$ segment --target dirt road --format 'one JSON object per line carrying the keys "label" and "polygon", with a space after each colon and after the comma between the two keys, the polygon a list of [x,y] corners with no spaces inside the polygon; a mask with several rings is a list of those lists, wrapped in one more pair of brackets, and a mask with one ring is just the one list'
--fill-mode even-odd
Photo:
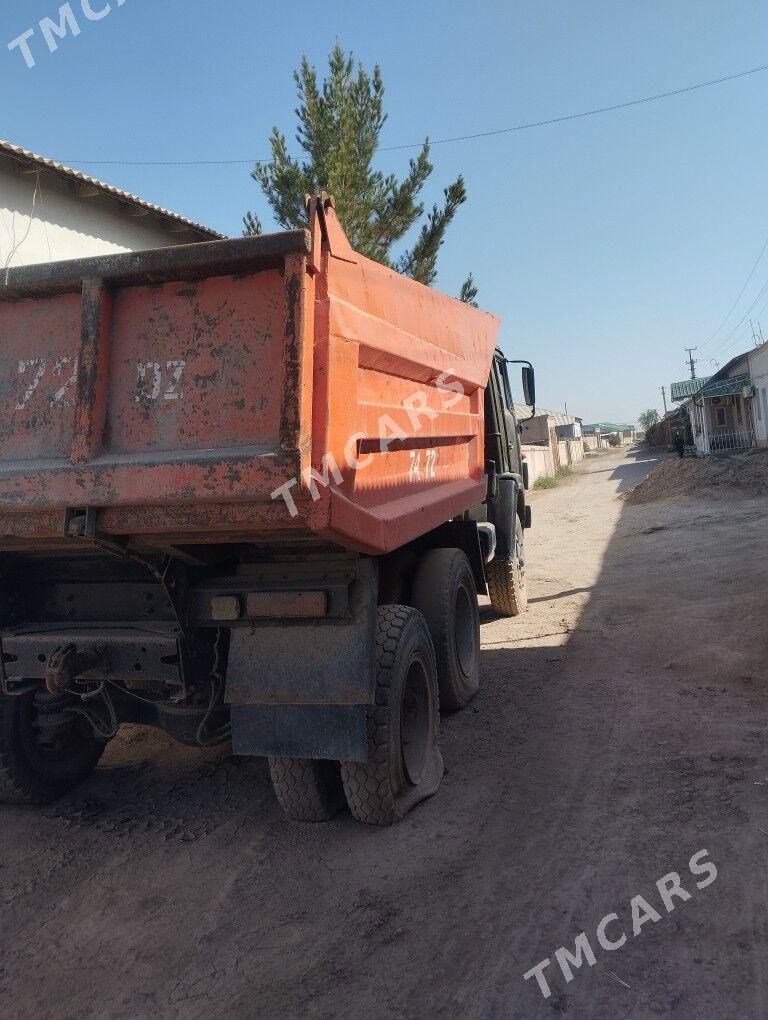
{"label": "dirt road", "polygon": [[[768,510],[764,500],[683,498],[631,507],[616,497],[653,466],[639,455],[614,453],[588,463],[582,475],[558,489],[536,495],[528,552],[531,610],[524,622],[496,620],[483,608],[483,688],[469,710],[444,720],[443,746],[448,772],[440,793],[392,830],[364,828],[345,816],[320,827],[287,823],[273,800],[264,764],[178,749],[162,736],[131,730],[113,744],[95,777],[75,795],[44,811],[0,808],[0,1012],[3,1017],[374,1017],[519,1018],[716,1017],[762,1018],[768,1015],[766,894],[768,851],[767,655],[768,615]],[[565,983],[554,955],[585,931],[597,959]],[[691,896],[668,914],[654,883],[674,869]],[[705,847],[718,867],[717,880],[699,891],[687,866],[691,856]],[[659,915],[633,937],[629,901],[639,893]],[[611,952],[601,948],[595,934],[601,918],[616,912],[607,937],[627,942]],[[522,975],[546,957],[551,996]]]}

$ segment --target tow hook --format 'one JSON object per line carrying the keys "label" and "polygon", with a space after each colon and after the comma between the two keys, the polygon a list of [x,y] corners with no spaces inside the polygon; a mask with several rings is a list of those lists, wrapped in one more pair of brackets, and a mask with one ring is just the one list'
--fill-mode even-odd
{"label": "tow hook", "polygon": [[46,665],[45,676],[46,689],[53,695],[61,695],[67,693],[73,693],[72,688],[73,682],[86,671],[91,670],[98,666],[103,657],[103,649],[97,650],[78,650],[75,644],[71,642],[57,648],[50,656]]}

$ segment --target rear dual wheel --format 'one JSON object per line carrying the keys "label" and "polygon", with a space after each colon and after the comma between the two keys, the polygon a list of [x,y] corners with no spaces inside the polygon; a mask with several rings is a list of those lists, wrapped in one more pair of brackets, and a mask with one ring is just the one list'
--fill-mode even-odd
{"label": "rear dual wheel", "polygon": [[355,819],[370,824],[389,825],[403,817],[418,803],[436,792],[443,776],[443,760],[438,746],[439,714],[437,675],[433,644],[423,615],[416,609],[402,605],[384,605],[377,608],[375,704],[368,712],[368,762],[342,762],[341,775],[348,805]]}
{"label": "rear dual wheel", "polygon": [[435,652],[425,619],[418,610],[402,605],[384,605],[377,608],[375,655],[376,677],[374,703],[367,713],[368,759],[364,762],[336,762],[291,758],[269,758],[269,764],[274,790],[285,813],[293,820],[317,822],[331,818],[346,801],[353,816],[361,822],[385,826],[393,823],[438,789],[443,773],[443,761],[438,747],[439,711]]}
{"label": "rear dual wheel", "polygon": [[278,757],[270,756],[268,760],[273,789],[285,815],[292,820],[310,822],[320,822],[332,818],[344,805],[344,795],[338,762],[290,757]]}
{"label": "rear dual wheel", "polygon": [[63,717],[55,727],[45,725],[46,718],[50,721],[51,696],[44,692],[29,692],[18,696],[0,695],[0,802],[21,804],[46,804],[62,796],[87,778],[94,770],[104,750],[104,742],[96,739],[88,725],[74,717],[68,721]]}
{"label": "rear dual wheel", "polygon": [[479,690],[480,636],[477,591],[473,573],[464,551],[454,548],[439,548],[427,552],[422,558],[414,581],[412,599],[413,604],[424,616],[435,648],[441,708],[455,711],[464,708]]}

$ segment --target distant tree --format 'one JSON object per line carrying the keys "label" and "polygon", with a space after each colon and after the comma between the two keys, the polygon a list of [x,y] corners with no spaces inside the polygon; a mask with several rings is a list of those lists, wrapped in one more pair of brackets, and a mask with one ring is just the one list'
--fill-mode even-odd
{"label": "distant tree", "polygon": [[647,432],[655,425],[659,423],[660,417],[657,410],[653,409],[648,409],[640,414],[638,420],[639,424],[643,430]]}
{"label": "distant tree", "polygon": [[[468,194],[461,174],[444,192],[444,201],[429,212],[412,247],[395,257],[392,250],[425,214],[418,196],[433,171],[427,139],[402,181],[374,169],[373,163],[387,116],[383,111],[384,87],[378,64],[370,74],[337,44],[329,56],[328,75],[320,85],[317,72],[305,56],[294,75],[299,99],[297,141],[307,156],[298,160],[289,155],[286,138],[276,126],[271,134],[271,161],[256,163],[251,176],[260,185],[278,223],[284,230],[306,226],[305,195],[325,191],[335,196],[336,212],[354,248],[360,253],[427,285],[435,281],[438,257],[447,230]],[[470,274],[461,289],[460,299],[474,305],[478,291]],[[263,226],[257,216],[248,211],[243,220],[245,234],[260,234]]]}

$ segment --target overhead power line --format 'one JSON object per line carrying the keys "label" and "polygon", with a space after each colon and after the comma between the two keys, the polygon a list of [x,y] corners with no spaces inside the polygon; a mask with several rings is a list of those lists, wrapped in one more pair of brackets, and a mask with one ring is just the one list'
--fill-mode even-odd
{"label": "overhead power line", "polygon": [[[742,338],[742,334],[736,336],[737,332],[745,323],[759,301],[765,296],[768,291],[768,281],[766,281],[749,307],[742,317],[727,335],[709,354],[712,356],[722,355],[738,343]],[[758,315],[762,313],[762,308]]]}
{"label": "overhead power line", "polygon": [[[768,70],[767,64],[733,74],[640,98],[587,110],[501,128],[430,140],[430,145],[438,145],[483,139],[572,121],[654,102],[744,78]],[[245,159],[123,160],[95,160],[71,159],[61,161],[72,165],[159,166],[203,166],[248,165],[261,161],[252,157]],[[424,142],[415,142],[381,147],[379,151],[388,152],[420,148]]]}
{"label": "overhead power line", "polygon": [[767,237],[757,257],[745,282],[727,313],[721,322],[702,346],[702,350],[708,346],[718,335],[728,320],[738,304],[752,279],[757,268],[768,246],[768,237]]}
{"label": "overhead power line", "polygon": [[[653,102],[742,78],[768,69],[767,64],[749,70],[665,92],[620,103],[571,114],[473,134],[437,139],[430,144],[441,144],[478,139],[556,124],[615,111]],[[420,147],[415,143],[386,147],[381,151],[394,151],[400,149]]]}

